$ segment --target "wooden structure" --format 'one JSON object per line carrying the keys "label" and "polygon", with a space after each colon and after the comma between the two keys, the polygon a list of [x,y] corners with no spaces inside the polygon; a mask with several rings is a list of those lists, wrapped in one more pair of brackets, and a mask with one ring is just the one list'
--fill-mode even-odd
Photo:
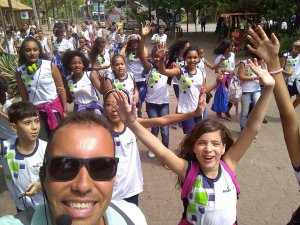
{"label": "wooden structure", "polygon": [[[28,23],[33,14],[33,9],[30,7],[22,3],[18,0],[11,0],[12,6],[12,11],[13,11],[16,24],[19,28],[21,26],[25,23]],[[11,17],[11,10],[9,7],[8,0],[0,0],[0,5],[5,21],[1,21],[2,25],[4,22],[6,25],[9,24],[13,24],[13,20]]]}

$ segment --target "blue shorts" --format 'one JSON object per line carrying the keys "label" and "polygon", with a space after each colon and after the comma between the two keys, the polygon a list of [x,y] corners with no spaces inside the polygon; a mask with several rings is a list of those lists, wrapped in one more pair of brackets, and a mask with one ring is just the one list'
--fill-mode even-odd
{"label": "blue shorts", "polygon": [[297,81],[295,80],[293,83],[293,85],[287,85],[288,90],[291,97],[295,95],[299,95],[299,94],[296,84]]}

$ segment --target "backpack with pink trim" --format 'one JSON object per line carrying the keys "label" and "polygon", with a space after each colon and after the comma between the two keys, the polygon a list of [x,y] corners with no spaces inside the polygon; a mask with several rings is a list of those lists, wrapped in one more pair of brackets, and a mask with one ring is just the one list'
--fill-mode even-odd
{"label": "backpack with pink trim", "polygon": [[[190,170],[189,170],[183,185],[181,193],[181,199],[183,202],[184,207],[184,211],[182,215],[182,218],[178,225],[190,225],[192,224],[188,222],[186,218],[186,211],[188,206],[187,197],[189,194],[191,190],[193,185],[195,182],[198,175],[199,169],[200,171],[199,164],[197,161],[192,161]],[[230,176],[236,188],[237,195],[241,194],[240,193],[240,190],[238,182],[235,176],[231,170],[228,166],[224,161],[220,160],[220,163],[226,171]]]}

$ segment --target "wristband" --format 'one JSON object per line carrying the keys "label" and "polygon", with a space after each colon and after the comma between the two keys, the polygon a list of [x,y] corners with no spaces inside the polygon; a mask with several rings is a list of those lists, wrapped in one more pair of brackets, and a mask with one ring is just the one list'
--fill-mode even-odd
{"label": "wristband", "polygon": [[273,75],[279,73],[283,71],[283,68],[280,68],[280,69],[273,71],[270,72],[269,70],[269,74]]}

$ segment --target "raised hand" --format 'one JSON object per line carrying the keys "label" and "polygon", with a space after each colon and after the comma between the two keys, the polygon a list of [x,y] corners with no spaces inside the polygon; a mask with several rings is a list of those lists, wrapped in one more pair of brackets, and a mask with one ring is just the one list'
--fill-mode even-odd
{"label": "raised hand", "polygon": [[142,30],[141,28],[140,35],[144,37],[145,37],[150,33],[152,28],[152,24],[150,23],[146,23],[144,27],[142,24]]}
{"label": "raised hand", "polygon": [[137,116],[136,103],[134,100],[132,103],[132,105],[129,104],[128,99],[125,93],[122,92],[124,91],[116,90],[115,91],[113,94],[118,104],[113,106],[114,108],[118,113],[121,120],[126,124],[132,123],[136,120]]}
{"label": "raised hand", "polygon": [[257,29],[259,33],[260,37],[251,29],[249,30],[249,34],[247,37],[250,42],[252,46],[248,44],[247,46],[250,51],[254,53],[261,58],[267,63],[267,65],[273,61],[271,60],[273,60],[278,57],[279,50],[280,48],[280,44],[277,38],[273,32],[271,35],[271,39],[269,39],[261,26],[258,26]]}
{"label": "raised hand", "polygon": [[248,63],[251,69],[257,76],[260,82],[260,84],[264,85],[266,87],[274,87],[275,85],[275,81],[273,77],[271,76],[267,70],[260,67],[257,62],[257,58],[256,60],[255,58],[253,63],[249,58]]}
{"label": "raised hand", "polygon": [[200,93],[199,98],[198,104],[196,110],[194,111],[197,117],[198,116],[202,115],[203,111],[204,112],[206,105],[206,92],[205,88],[202,88]]}
{"label": "raised hand", "polygon": [[159,56],[160,60],[165,60],[165,59],[167,55],[167,49],[164,47],[159,47],[159,48],[157,52],[158,56]]}

